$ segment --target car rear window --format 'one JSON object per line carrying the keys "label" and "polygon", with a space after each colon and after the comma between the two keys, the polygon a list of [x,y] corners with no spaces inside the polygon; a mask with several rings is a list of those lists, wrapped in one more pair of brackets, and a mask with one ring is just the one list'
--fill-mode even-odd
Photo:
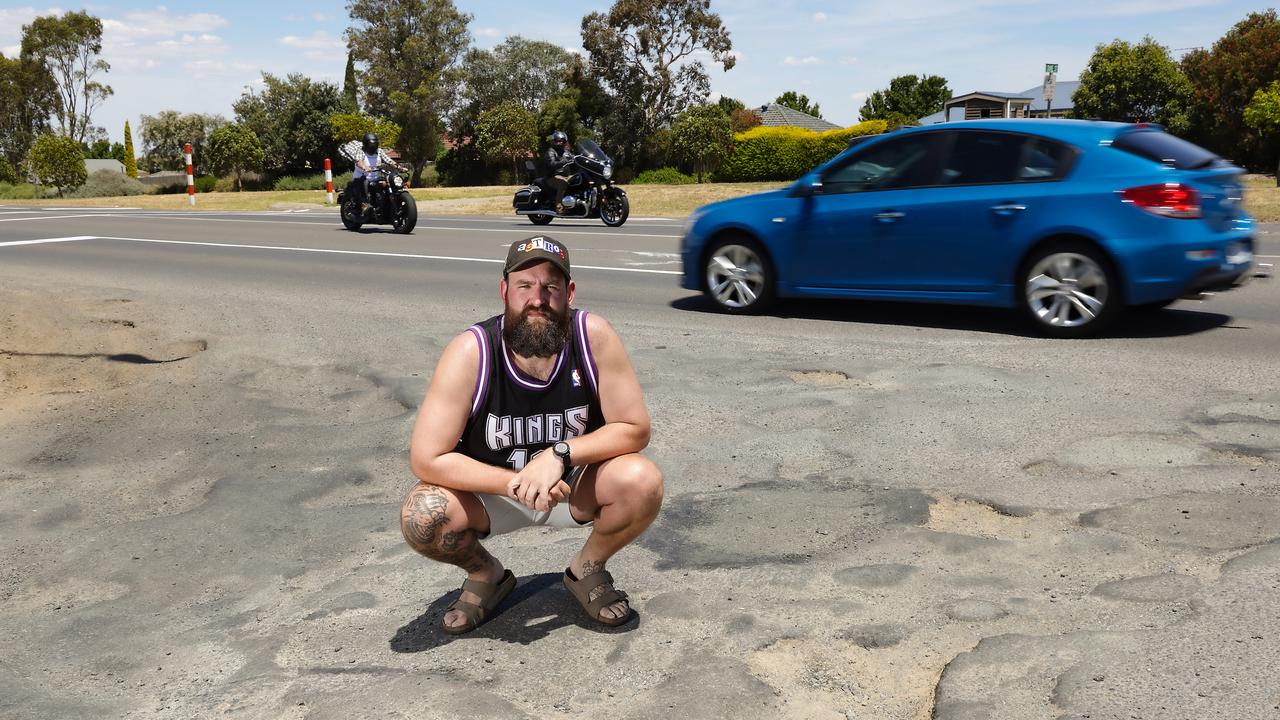
{"label": "car rear window", "polygon": [[1219,159],[1217,155],[1199,146],[1167,133],[1154,130],[1137,130],[1124,133],[1113,141],[1111,146],[1177,169],[1195,169],[1209,166]]}

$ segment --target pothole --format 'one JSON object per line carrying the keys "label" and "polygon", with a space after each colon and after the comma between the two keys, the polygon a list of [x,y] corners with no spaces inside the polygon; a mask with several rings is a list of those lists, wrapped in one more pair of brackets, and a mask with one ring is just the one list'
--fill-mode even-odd
{"label": "pothole", "polygon": [[851,379],[846,373],[839,371],[807,370],[792,372],[789,377],[794,382],[798,384],[825,387],[837,386],[848,383]]}
{"label": "pothole", "polygon": [[[641,536],[640,544],[658,554],[658,568],[683,567],[746,567],[769,563],[792,562],[829,553],[889,532],[894,525],[920,525],[926,521],[928,497],[914,490],[884,490],[844,479],[801,483],[778,481],[760,482],[720,491],[683,496],[680,503],[666,506],[654,530]],[[796,522],[780,508],[807,507],[804,522]]]}
{"label": "pothole", "polygon": [[971,500],[951,498],[939,498],[929,508],[929,517],[926,527],[932,531],[993,538],[1026,537],[1032,520],[1027,517],[1016,517],[999,512],[991,506]]}
{"label": "pothole", "polygon": [[1275,518],[1280,516],[1280,499],[1269,497],[1193,493],[1183,495],[1156,497],[1138,501],[1122,506],[1090,512],[1080,517],[1080,525],[1118,532],[1150,543],[1169,544],[1212,550],[1224,550],[1244,548],[1262,544],[1280,537]]}

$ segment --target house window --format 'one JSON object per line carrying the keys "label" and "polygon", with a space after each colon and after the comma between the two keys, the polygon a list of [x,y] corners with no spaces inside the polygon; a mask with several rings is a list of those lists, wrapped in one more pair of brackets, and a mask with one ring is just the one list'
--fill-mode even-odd
{"label": "house window", "polygon": [[991,110],[988,108],[983,108],[980,112],[980,117],[985,119],[991,117]]}

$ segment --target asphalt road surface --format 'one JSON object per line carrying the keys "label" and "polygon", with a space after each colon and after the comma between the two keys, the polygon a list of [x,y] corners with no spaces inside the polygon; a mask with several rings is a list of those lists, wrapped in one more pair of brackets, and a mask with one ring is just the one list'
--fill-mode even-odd
{"label": "asphalt road surface", "polygon": [[[1129,318],[1102,340],[1052,341],[1029,334],[1013,313],[948,306],[791,301],[763,318],[726,317],[677,283],[680,221],[636,218],[618,230],[583,221],[538,228],[513,218],[423,217],[413,235],[344,232],[332,213],[208,214],[0,207],[0,608],[0,717],[489,718],[1085,718],[1280,718],[1280,614],[1280,280]],[[640,616],[616,631],[592,626],[560,585],[560,573],[585,536],[577,531],[524,530],[486,543],[521,580],[499,617],[457,639],[439,632],[440,617],[462,581],[461,572],[415,556],[399,537],[398,505],[414,481],[407,468],[408,434],[438,352],[469,324],[498,312],[500,264],[510,241],[542,232],[564,241],[572,252],[580,306],[609,318],[627,343],[655,422],[650,454],[667,476],[665,510],[648,533],[609,564]],[[1280,260],[1280,226],[1259,227],[1261,262]]]}

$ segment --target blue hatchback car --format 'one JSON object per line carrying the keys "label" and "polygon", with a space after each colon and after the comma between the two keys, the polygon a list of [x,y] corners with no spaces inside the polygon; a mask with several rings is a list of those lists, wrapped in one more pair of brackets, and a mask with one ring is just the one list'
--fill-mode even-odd
{"label": "blue hatchback car", "polygon": [[1254,225],[1242,209],[1242,170],[1205,149],[1149,125],[1089,121],[1016,119],[960,122],[912,128],[855,140],[850,147],[787,188],[706,205],[691,214],[681,245],[684,288],[703,290],[723,311],[757,313],[778,297],[834,297],[955,303],[1020,308],[1045,334],[1061,337],[1087,336],[1101,330],[1127,306],[1161,307],[1183,297],[1232,288],[1252,276]]}

